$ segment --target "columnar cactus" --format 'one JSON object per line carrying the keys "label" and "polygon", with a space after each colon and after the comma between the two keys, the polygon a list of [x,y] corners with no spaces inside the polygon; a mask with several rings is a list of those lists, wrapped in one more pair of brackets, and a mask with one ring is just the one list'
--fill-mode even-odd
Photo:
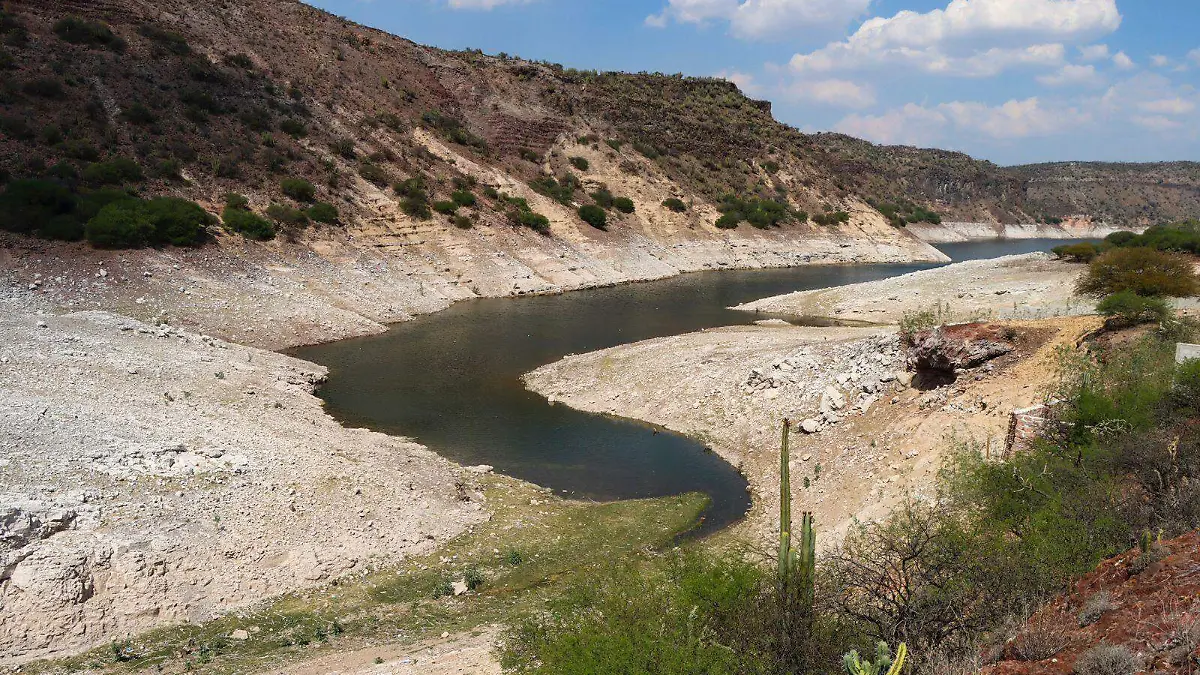
{"label": "columnar cactus", "polygon": [[813,600],[815,581],[815,520],[811,512],[803,512],[801,530],[798,546],[793,546],[792,535],[790,472],[789,434],[791,421],[784,419],[780,458],[781,463],[780,496],[780,537],[778,571],[781,587],[784,591],[793,578],[797,579],[804,603],[810,606]]}

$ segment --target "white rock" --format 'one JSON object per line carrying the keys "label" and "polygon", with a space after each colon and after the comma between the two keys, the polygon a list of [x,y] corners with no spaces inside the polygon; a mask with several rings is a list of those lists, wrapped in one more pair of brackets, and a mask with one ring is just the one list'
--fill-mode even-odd
{"label": "white rock", "polygon": [[801,430],[808,434],[816,434],[820,429],[820,422],[814,419],[806,419],[801,424]]}
{"label": "white rock", "polygon": [[231,632],[229,637],[234,640],[243,641],[248,640],[250,636],[248,631],[242,629],[238,629]]}

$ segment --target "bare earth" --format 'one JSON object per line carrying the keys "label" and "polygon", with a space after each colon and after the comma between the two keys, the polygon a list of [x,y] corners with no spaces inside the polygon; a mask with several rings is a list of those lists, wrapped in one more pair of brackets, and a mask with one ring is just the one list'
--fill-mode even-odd
{"label": "bare earth", "polygon": [[369,431],[344,428],[325,414],[312,389],[325,376],[323,368],[290,357],[104,313],[38,314],[25,302],[0,296],[0,520],[5,526],[0,551],[0,648],[9,663],[72,650],[167,622],[198,621],[263,598],[425,552],[488,515],[477,505],[456,500],[457,467],[417,444]]}
{"label": "bare earth", "polygon": [[904,314],[941,307],[946,319],[961,321],[980,319],[1026,319],[1083,314],[1094,311],[1094,301],[1073,296],[1075,281],[1085,268],[1081,265],[1057,260],[1048,254],[1034,253],[987,260],[969,261],[881,280],[833,288],[799,292],[762,299],[734,307],[740,310],[769,314],[830,317],[842,320],[863,321],[879,324],[897,324]]}

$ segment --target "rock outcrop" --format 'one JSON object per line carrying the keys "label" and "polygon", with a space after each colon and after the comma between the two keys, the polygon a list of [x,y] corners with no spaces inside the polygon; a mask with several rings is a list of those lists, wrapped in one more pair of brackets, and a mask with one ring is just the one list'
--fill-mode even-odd
{"label": "rock outcrop", "polygon": [[941,326],[915,333],[910,337],[907,349],[908,361],[911,368],[918,371],[952,374],[962,370],[978,367],[991,360],[1013,352],[1016,348],[1013,342],[1016,333],[1010,328],[992,324],[973,323],[948,326]]}

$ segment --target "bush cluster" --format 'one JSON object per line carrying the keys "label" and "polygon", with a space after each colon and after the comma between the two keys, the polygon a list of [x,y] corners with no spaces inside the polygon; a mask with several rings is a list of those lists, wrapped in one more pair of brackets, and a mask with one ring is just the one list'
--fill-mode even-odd
{"label": "bush cluster", "polygon": [[581,171],[587,171],[590,167],[589,161],[585,158],[576,156],[569,158],[570,163],[577,169]]}
{"label": "bush cluster", "polygon": [[1099,248],[1094,244],[1087,242],[1061,245],[1055,247],[1051,250],[1058,258],[1068,260],[1074,262],[1090,262],[1100,254]]}
{"label": "bush cluster", "polygon": [[54,23],[53,28],[54,33],[65,42],[81,45],[105,47],[116,52],[123,52],[126,46],[125,41],[117,35],[103,22],[87,20],[77,16],[68,16]]}
{"label": "bush cluster", "polygon": [[933,211],[905,200],[901,200],[897,203],[887,202],[877,204],[872,202],[873,206],[888,219],[891,224],[896,227],[903,227],[907,224],[923,222],[934,224],[940,224],[942,220],[940,215]]}
{"label": "bush cluster", "polygon": [[575,193],[581,186],[579,179],[572,174],[568,173],[561,178],[557,180],[552,176],[542,176],[530,182],[529,185],[534,191],[549,197],[565,205],[569,205],[572,201]]}
{"label": "bush cluster", "polygon": [[207,226],[215,224],[217,219],[193,202],[177,198],[165,197],[143,200],[131,196],[112,201],[100,209],[98,213],[88,221],[85,227],[85,234],[88,241],[97,247],[110,248],[136,248],[153,245],[197,246],[208,239]]}
{"label": "bush cluster", "polygon": [[770,199],[744,198],[731,194],[726,194],[721,197],[718,209],[723,215],[717,220],[716,227],[724,229],[734,229],[743,221],[749,222],[753,226],[760,229],[765,229],[775,226],[793,217],[786,205]]}
{"label": "bush cluster", "polygon": [[304,202],[310,202],[314,201],[316,194],[316,189],[309,181],[299,178],[287,178],[281,181],[280,187],[283,194],[297,201]]}
{"label": "bush cluster", "polygon": [[1190,258],[1184,254],[1161,251],[1151,248],[1115,248],[1094,259],[1085,273],[1078,281],[1076,289],[1080,294],[1098,297],[1128,291],[1143,297],[1161,296],[1184,297],[1196,295],[1200,290],[1200,284]]}
{"label": "bush cluster", "polygon": [[818,225],[829,226],[835,226],[839,224],[844,224],[849,222],[850,216],[848,212],[839,210],[839,211],[828,212],[812,216],[812,221]]}
{"label": "bush cluster", "polygon": [[419,175],[393,185],[394,191],[401,196],[401,210],[411,217],[422,220],[426,220],[432,217],[432,213],[429,198],[424,179]]}
{"label": "bush cluster", "polygon": [[270,240],[275,238],[276,234],[275,226],[269,221],[255,214],[249,210],[249,201],[243,196],[235,193],[231,193],[226,196],[226,205],[222,213],[223,226],[227,230],[241,234],[248,238],[259,240]]}
{"label": "bush cluster", "polygon": [[506,205],[506,213],[509,220],[512,224],[529,228],[541,234],[550,234],[550,220],[542,214],[534,212],[525,198],[513,197],[503,193],[497,193],[497,199]]}

